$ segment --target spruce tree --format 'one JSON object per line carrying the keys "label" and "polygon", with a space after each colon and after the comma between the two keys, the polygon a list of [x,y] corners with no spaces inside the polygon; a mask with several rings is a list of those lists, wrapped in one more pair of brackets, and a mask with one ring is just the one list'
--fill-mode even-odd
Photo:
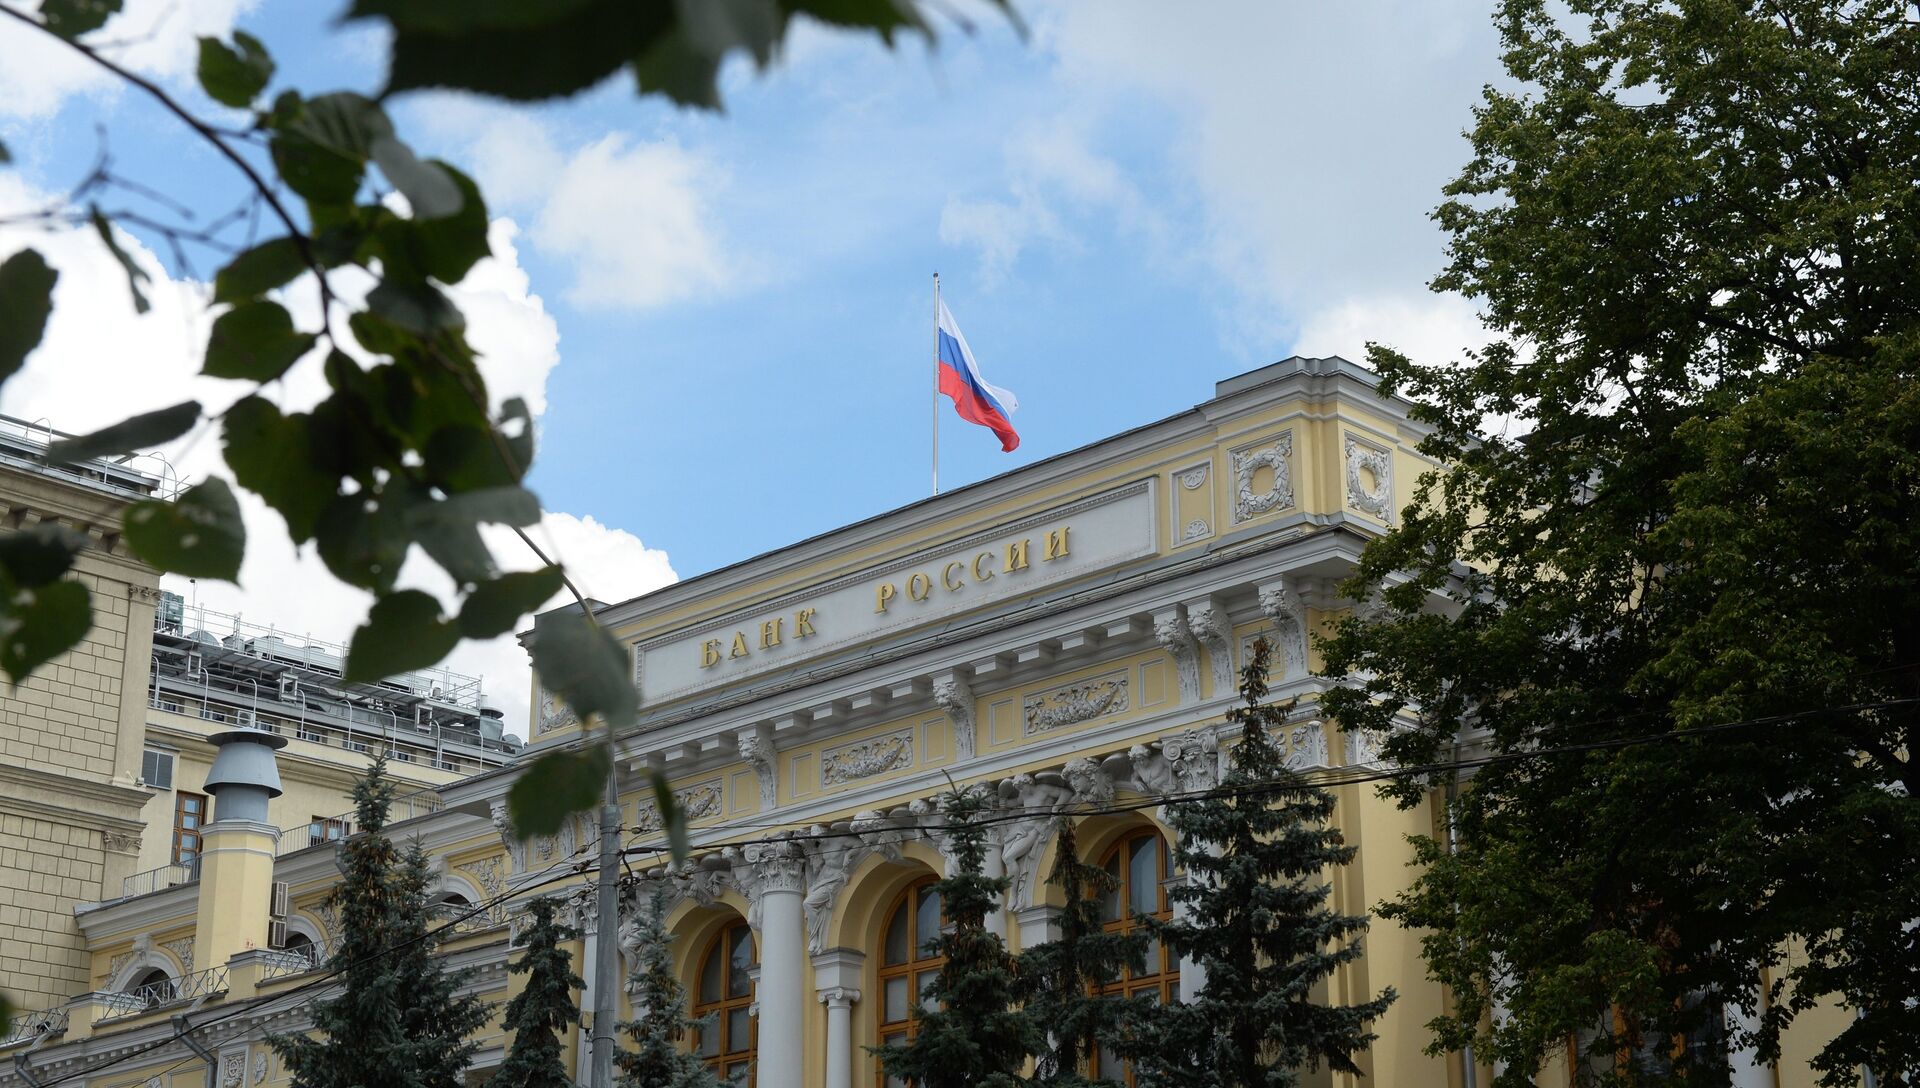
{"label": "spruce tree", "polygon": [[963,790],[950,794],[943,806],[954,863],[952,873],[935,884],[946,917],[941,937],[932,946],[946,961],[922,1002],[914,1004],[915,1034],[908,1041],[872,1049],[888,1074],[912,1081],[919,1088],[1007,1088],[1031,1083],[1021,1073],[1029,1057],[1046,1049],[1045,1033],[1032,1017],[1016,1005],[1016,963],[999,936],[986,928],[986,916],[1009,885],[1006,878],[988,878],[982,874],[987,832],[979,820],[987,801],[977,791]]}
{"label": "spruce tree", "polygon": [[1155,1008],[1131,1047],[1140,1084],[1218,1088],[1292,1088],[1303,1068],[1325,1067],[1357,1074],[1353,1056],[1374,1038],[1368,1027],[1395,998],[1390,988],[1372,1001],[1350,1006],[1317,1004],[1311,992],[1341,965],[1358,957],[1365,917],[1339,914],[1328,907],[1327,870],[1350,863],[1355,851],[1329,823],[1335,799],[1287,770],[1269,731],[1286,725],[1286,709],[1261,704],[1267,690],[1268,644],[1260,639],[1241,675],[1242,704],[1228,715],[1242,729],[1221,788],[1203,798],[1173,806],[1168,820],[1179,837],[1173,856],[1190,879],[1169,890],[1169,899],[1186,908],[1183,918],[1152,924],[1169,948],[1203,966],[1207,981],[1194,1001]]}
{"label": "spruce tree", "polygon": [[[662,925],[665,909],[664,895],[656,890],[647,910],[639,911],[637,937],[640,958],[633,971],[634,1019],[620,1025],[635,1045],[631,1050],[621,1049],[615,1056],[619,1088],[719,1088],[721,1083],[714,1072],[682,1043],[690,1034],[706,1026],[706,1021],[692,1019],[685,1012],[685,992],[673,968],[670,950],[671,939]],[[795,1060],[797,1056],[768,1056],[780,1060]]]}
{"label": "spruce tree", "polygon": [[488,1020],[488,1006],[471,995],[459,995],[466,973],[443,971],[429,933],[428,872],[425,856],[417,843],[403,854],[384,832],[394,791],[381,754],[354,791],[359,832],[343,845],[343,880],[333,894],[343,929],[333,957],[342,985],[336,996],[312,1004],[313,1031],[308,1035],[270,1036],[268,1041],[292,1074],[294,1088],[464,1088],[466,1067],[477,1045],[469,1038]]}
{"label": "spruce tree", "polygon": [[562,945],[578,936],[577,930],[556,921],[557,902],[544,896],[526,904],[531,923],[514,944],[525,952],[508,970],[528,976],[524,989],[506,1005],[504,1027],[514,1035],[510,1051],[490,1082],[496,1088],[572,1088],[573,1083],[562,1061],[563,1046],[561,1036],[569,1024],[580,1023],[580,1012],[573,993],[585,985],[571,967],[571,955]]}
{"label": "spruce tree", "polygon": [[1061,889],[1065,899],[1058,938],[1022,952],[1018,960],[1020,990],[1028,1016],[1048,1033],[1050,1043],[1036,1059],[1034,1081],[1039,1085],[1078,1088],[1117,1084],[1113,1078],[1089,1078],[1083,1074],[1100,1043],[1120,1043],[1132,1019],[1146,1010],[1136,999],[1100,995],[1095,992],[1119,979],[1127,968],[1143,964],[1151,939],[1143,929],[1106,933],[1101,904],[1118,887],[1119,879],[1101,867],[1087,863],[1079,856],[1073,826],[1068,822],[1059,833],[1057,858],[1047,881]]}

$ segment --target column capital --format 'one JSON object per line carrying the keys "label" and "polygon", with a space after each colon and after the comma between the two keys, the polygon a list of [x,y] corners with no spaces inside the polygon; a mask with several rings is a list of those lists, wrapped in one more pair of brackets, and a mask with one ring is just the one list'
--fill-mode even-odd
{"label": "column capital", "polygon": [[861,1000],[861,991],[855,988],[836,986],[817,990],[817,998],[830,1008],[849,1008]]}

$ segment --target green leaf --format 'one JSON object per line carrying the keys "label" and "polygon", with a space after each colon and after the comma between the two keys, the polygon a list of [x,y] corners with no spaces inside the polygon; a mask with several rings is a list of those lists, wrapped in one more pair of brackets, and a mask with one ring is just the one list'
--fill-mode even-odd
{"label": "green leaf", "polygon": [[15,591],[0,607],[0,667],[15,686],[46,662],[79,644],[91,626],[90,594],[85,586],[73,581],[58,581],[34,588]]}
{"label": "green leaf", "polygon": [[324,470],[318,462],[313,446],[310,418],[302,414],[282,415],[278,408],[260,396],[249,396],[234,404],[225,415],[224,439],[226,459],[238,484],[258,494],[286,520],[292,541],[298,545],[312,538],[320,516],[338,492],[339,477]]}
{"label": "green leaf", "polygon": [[290,237],[282,237],[265,242],[240,254],[215,274],[213,301],[217,303],[233,303],[256,297],[287,284],[308,268],[297,241]]}
{"label": "green leaf", "polygon": [[598,715],[617,731],[632,726],[638,711],[637,697],[631,682],[631,664],[627,650],[578,610],[556,610],[537,617],[529,651],[543,687],[558,694],[584,721]]}
{"label": "green leaf", "polygon": [[686,814],[684,808],[679,805],[666,776],[659,771],[650,768],[648,773],[652,783],[656,807],[664,830],[667,836],[671,857],[677,862],[685,859],[690,851]]}
{"label": "green leaf", "polygon": [[669,35],[660,39],[632,62],[631,68],[641,93],[662,93],[677,104],[713,110],[721,110],[722,104],[716,77],[723,57],[701,48],[681,35]]}
{"label": "green leaf", "polygon": [[434,665],[452,651],[461,638],[459,629],[443,618],[438,600],[419,590],[406,590],[380,597],[369,610],[367,622],[356,629],[351,641],[343,678],[349,682],[368,682]]}
{"label": "green leaf", "polygon": [[0,141],[0,165],[7,165],[12,163],[12,156],[3,141]]}
{"label": "green leaf", "polygon": [[504,401],[496,428],[505,436],[509,453],[514,459],[513,468],[523,477],[531,466],[534,458],[534,429],[530,412],[522,398],[515,397]]}
{"label": "green leaf", "polygon": [[414,502],[408,509],[408,528],[416,542],[460,583],[473,584],[493,577],[496,569],[493,558],[478,531],[478,524],[491,523],[525,526],[540,520],[539,501],[529,492],[515,485],[454,494],[443,500]]}
{"label": "green leaf", "polygon": [[198,401],[188,401],[170,407],[134,416],[91,434],[58,441],[49,446],[46,456],[49,464],[62,465],[102,457],[127,453],[163,444],[187,433],[200,418],[201,407]]}
{"label": "green leaf", "polygon": [[266,383],[278,378],[313,347],[317,338],[314,334],[295,332],[289,313],[279,303],[268,300],[254,300],[237,305],[216,319],[211,330],[203,373],[209,376]]}
{"label": "green leaf", "polygon": [[245,530],[237,501],[227,484],[219,478],[209,478],[171,502],[150,499],[131,506],[123,518],[125,541],[136,554],[161,571],[192,577],[236,581],[245,549]]}
{"label": "green leaf", "polygon": [[563,587],[561,568],[550,566],[536,571],[508,573],[480,583],[470,592],[461,609],[458,617],[462,635],[474,639],[489,639],[512,631],[521,618],[539,608]]}
{"label": "green leaf", "polygon": [[342,209],[351,204],[358,192],[374,141],[393,135],[391,123],[377,104],[361,95],[341,91],[275,109],[276,132],[270,146],[276,167],[289,187],[308,201],[310,207]]}
{"label": "green leaf", "polygon": [[390,591],[412,541],[407,525],[407,498],[397,489],[376,493],[358,492],[334,498],[322,513],[316,527],[315,537],[319,555],[336,577],[349,584],[383,593]]}
{"label": "green leaf", "polygon": [[246,108],[260,95],[273,75],[276,66],[262,44],[252,36],[237,30],[233,33],[235,49],[211,37],[200,37],[199,44],[198,77],[203,90],[216,101],[233,108]]}
{"label": "green leaf", "polygon": [[425,283],[402,284],[385,279],[369,293],[366,303],[370,312],[394,327],[422,337],[430,337],[443,330],[464,328],[464,316],[437,288]]}
{"label": "green leaf", "polygon": [[150,283],[149,275],[120,244],[114,233],[111,225],[97,206],[90,207],[90,222],[113,256],[126,272],[136,312],[142,314],[149,312],[151,305],[142,287]]}
{"label": "green leaf", "polygon": [[448,285],[461,281],[474,264],[490,254],[489,223],[486,207],[477,186],[465,174],[443,163],[433,163],[458,187],[462,202],[457,214],[434,219],[406,219],[389,214],[375,230],[384,277],[414,280],[428,275]]}
{"label": "green leaf", "polygon": [[461,88],[515,100],[529,101],[567,96],[592,87],[612,75],[660,35],[671,31],[675,19],[671,5],[664,3],[633,3],[628,0],[590,0],[561,6],[547,18],[530,25],[476,25],[452,34],[396,28],[390,52],[388,91],[436,87]]}
{"label": "green leaf", "polygon": [[48,30],[65,39],[72,40],[99,28],[122,9],[122,0],[43,0],[40,9],[41,19]]}
{"label": "green leaf", "polygon": [[0,585],[10,589],[38,587],[57,580],[68,571],[87,540],[83,535],[56,522],[43,521],[29,528],[0,534]]}
{"label": "green leaf", "polygon": [[584,750],[552,752],[542,756],[529,765],[510,788],[507,799],[513,832],[520,839],[555,835],[570,814],[594,809],[604,797],[611,764],[605,746],[595,745]]}
{"label": "green leaf", "polygon": [[591,4],[595,0],[552,0],[539,4],[530,4],[522,0],[355,0],[349,11],[349,18],[385,17],[398,29],[450,35],[457,35],[484,29],[529,29],[554,22]]}
{"label": "green leaf", "polygon": [[413,217],[419,219],[443,218],[457,214],[463,206],[463,194],[445,169],[434,163],[421,161],[406,144],[390,135],[374,139],[370,147],[370,156],[386,178],[406,197]]}
{"label": "green leaf", "polygon": [[35,250],[25,249],[13,255],[0,265],[0,383],[19,371],[28,354],[39,344],[52,308],[52,291],[58,276]]}
{"label": "green leaf", "polygon": [[450,492],[516,484],[519,476],[508,464],[490,428],[466,424],[452,424],[436,429],[422,451],[426,480]]}

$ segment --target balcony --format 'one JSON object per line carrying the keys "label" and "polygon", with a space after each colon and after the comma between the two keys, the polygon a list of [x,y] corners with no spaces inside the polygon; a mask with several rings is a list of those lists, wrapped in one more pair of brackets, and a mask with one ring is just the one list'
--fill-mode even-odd
{"label": "balcony", "polygon": [[220,966],[174,978],[161,979],[122,991],[96,993],[93,1000],[104,1009],[104,1019],[138,1015],[173,1004],[203,1000],[226,991],[228,984],[228,969]]}
{"label": "balcony", "polygon": [[68,1024],[68,1013],[64,1008],[35,1012],[26,1012],[15,1015],[5,1026],[5,1034],[0,1036],[0,1048],[9,1047],[64,1033]]}

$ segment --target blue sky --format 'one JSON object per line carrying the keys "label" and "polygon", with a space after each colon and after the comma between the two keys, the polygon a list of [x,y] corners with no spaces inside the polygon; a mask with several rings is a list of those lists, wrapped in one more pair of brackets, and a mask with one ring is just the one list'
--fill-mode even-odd
{"label": "blue sky", "polygon": [[[393,106],[404,136],[477,175],[489,197],[501,253],[469,311],[502,388],[525,392],[544,410],[534,486],[560,519],[553,538],[606,598],[711,569],[927,495],[933,271],[989,379],[1018,393],[1021,449],[1003,455],[990,433],[943,416],[942,484],[968,483],[1183,409],[1210,396],[1213,381],[1293,353],[1358,355],[1365,339],[1381,339],[1431,358],[1457,351],[1474,336],[1469,306],[1424,291],[1444,252],[1428,214],[1465,156],[1471,105],[1498,67],[1488,2],[1052,1],[1023,3],[1029,37],[984,10],[972,35],[948,29],[933,52],[802,26],[770,74],[739,64],[725,72],[726,114],[688,112],[635,96],[622,78],[566,103],[517,108],[444,93],[407,96]],[[241,191],[227,169],[145,101],[114,89],[14,30],[0,33],[0,131],[18,165],[0,180],[0,217],[71,186],[93,160],[99,123],[118,169],[212,215]],[[156,404],[191,370],[205,287],[167,266],[156,314],[135,323],[111,290],[81,290],[85,239],[67,238],[62,322],[25,374],[0,395],[0,410],[77,429]],[[384,45],[377,31],[336,22],[342,3],[307,0],[135,0],[108,31],[124,60],[208,108],[191,84],[191,35],[239,26],[262,38],[279,62],[278,84],[312,91],[377,88]],[[268,570],[231,607],[299,609],[265,589],[286,579]],[[0,227],[0,256],[33,239]],[[91,285],[112,279],[89,263]]]}

